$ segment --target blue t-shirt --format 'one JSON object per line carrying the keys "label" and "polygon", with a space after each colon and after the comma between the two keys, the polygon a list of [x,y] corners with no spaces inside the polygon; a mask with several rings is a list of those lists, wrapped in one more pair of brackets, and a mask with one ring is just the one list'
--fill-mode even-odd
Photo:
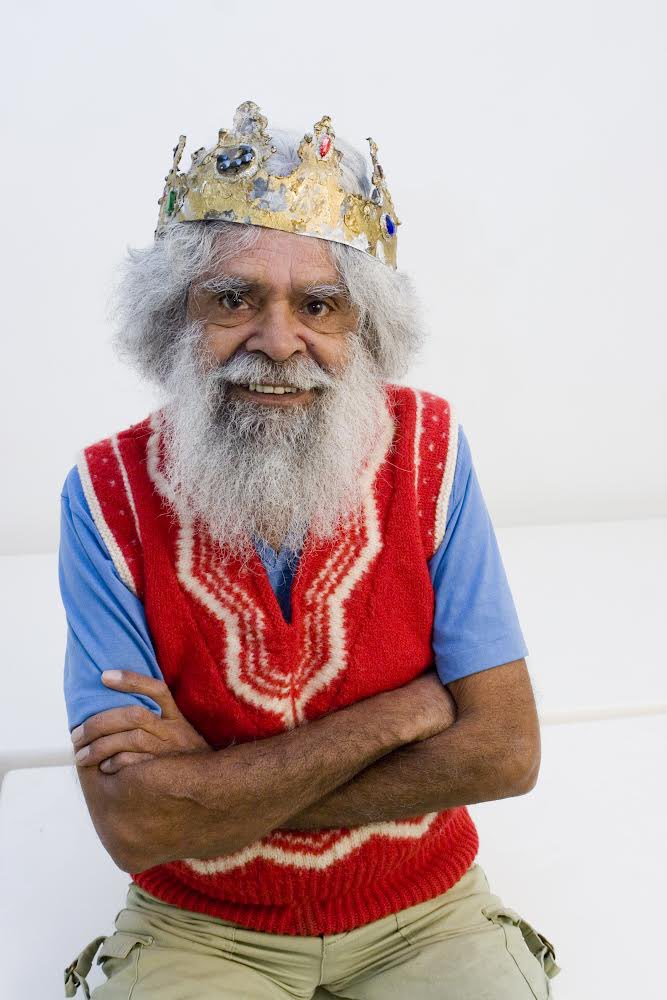
{"label": "blue t-shirt", "polygon": [[[61,527],[59,557],[59,581],[68,624],[64,674],[64,688],[70,730],[95,713],[139,702],[160,714],[158,706],[148,697],[110,690],[100,681],[105,669],[126,669],[162,678],[141,600],[122,582],[91,515],[76,467],[66,477],[61,497]],[[443,540],[427,565],[436,596],[432,643],[436,668],[442,684],[528,655],[492,525],[474,469],[466,436],[459,426],[457,459]],[[278,553],[258,537],[255,544],[285,617],[289,621],[291,584],[300,553],[283,549]]]}

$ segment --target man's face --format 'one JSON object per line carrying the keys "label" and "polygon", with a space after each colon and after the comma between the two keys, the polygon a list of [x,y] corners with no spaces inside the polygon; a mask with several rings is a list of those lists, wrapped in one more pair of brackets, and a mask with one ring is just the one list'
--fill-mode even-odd
{"label": "man's face", "polygon": [[[191,288],[188,297],[188,318],[204,321],[204,346],[220,365],[237,352],[260,352],[278,364],[291,359],[289,371],[294,372],[300,355],[311,360],[328,372],[343,371],[348,356],[349,340],[356,328],[357,316],[340,284],[339,278],[324,241],[265,228],[260,230],[257,244],[239,256],[225,259],[222,274],[208,273]],[[239,385],[230,386],[230,395],[256,405],[275,407],[296,407],[313,401],[318,388],[300,388],[295,392],[267,392],[265,383],[258,390]],[[291,385],[286,379],[276,384],[281,390]],[[228,288],[221,291],[220,278]]]}

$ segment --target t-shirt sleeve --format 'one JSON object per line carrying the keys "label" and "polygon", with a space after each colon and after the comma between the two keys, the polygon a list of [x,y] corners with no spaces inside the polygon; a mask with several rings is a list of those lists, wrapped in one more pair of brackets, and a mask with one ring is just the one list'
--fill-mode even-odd
{"label": "t-shirt sleeve", "polygon": [[64,670],[64,691],[70,730],[98,712],[139,703],[160,714],[157,704],[146,696],[115,691],[102,684],[101,673],[107,669],[125,669],[162,679],[146,621],[143,604],[120,579],[90,512],[76,466],[66,477],[61,496],[59,559],[59,585],[67,621],[67,635]]}
{"label": "t-shirt sleeve", "polygon": [[469,445],[463,430],[459,425],[457,459],[443,540],[428,564],[435,595],[435,608],[432,640],[436,669],[444,684],[465,676],[524,657],[528,654],[492,524],[472,462]]}

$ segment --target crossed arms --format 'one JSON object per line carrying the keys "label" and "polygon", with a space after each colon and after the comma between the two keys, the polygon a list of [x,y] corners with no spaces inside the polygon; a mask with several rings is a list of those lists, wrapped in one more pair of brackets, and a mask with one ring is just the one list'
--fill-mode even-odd
{"label": "crossed arms", "polygon": [[355,826],[371,822],[405,818],[455,806],[523,794],[535,787],[540,761],[539,723],[525,660],[521,659],[443,685],[432,670],[400,688],[376,695],[277,736],[213,750],[180,713],[164,683],[136,673],[115,671],[105,682],[118,689],[148,694],[160,704],[162,717],[139,707],[109,710],[92,717],[72,733],[81,783],[95,829],[118,867],[133,874],[163,862],[190,857],[205,858],[234,853],[276,829],[312,829]]}

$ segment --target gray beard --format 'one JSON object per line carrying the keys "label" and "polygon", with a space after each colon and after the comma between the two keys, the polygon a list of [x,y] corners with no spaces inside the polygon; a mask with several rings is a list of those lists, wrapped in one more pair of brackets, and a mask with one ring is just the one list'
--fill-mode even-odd
{"label": "gray beard", "polygon": [[[278,364],[263,354],[237,352],[222,365],[202,353],[201,327],[190,323],[180,339],[167,387],[170,397],[162,412],[165,453],[165,476],[173,492],[176,513],[183,510],[204,525],[223,561],[231,556],[246,564],[255,552],[253,536],[267,538],[297,552],[333,537],[359,508],[364,500],[361,473],[379,439],[386,402],[385,384],[376,364],[358,337],[352,335],[348,359],[343,370],[325,371],[311,358],[303,355]],[[230,383],[288,383],[304,388],[316,387],[314,398],[308,403],[279,407],[231,396]]]}

